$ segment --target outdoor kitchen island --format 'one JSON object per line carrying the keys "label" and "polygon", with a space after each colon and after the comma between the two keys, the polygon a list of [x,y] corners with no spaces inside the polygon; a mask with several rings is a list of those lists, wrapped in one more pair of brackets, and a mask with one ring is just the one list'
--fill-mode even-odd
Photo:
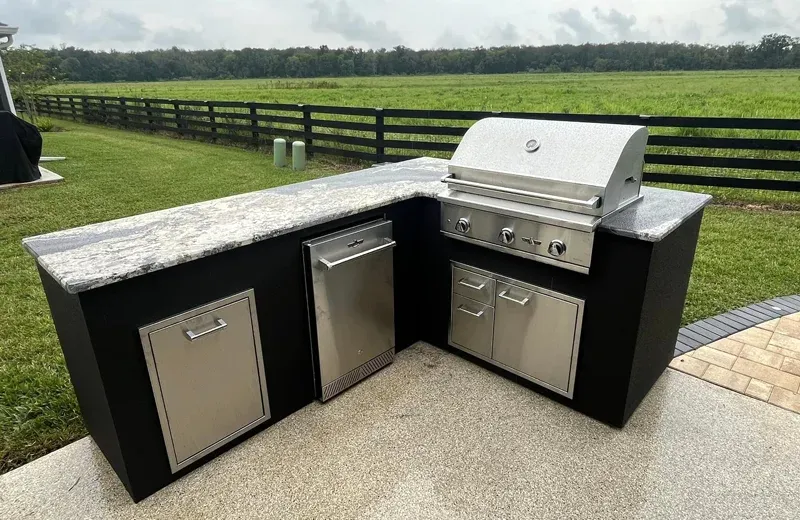
{"label": "outdoor kitchen island", "polygon": [[[320,394],[314,366],[302,244],[307,240],[383,217],[393,225],[395,349],[400,350],[421,340],[458,353],[583,413],[621,428],[672,358],[704,207],[711,199],[706,195],[642,187],[642,199],[601,222],[595,236],[591,269],[586,274],[454,240],[440,234],[442,179],[447,173],[447,160],[424,158],[117,220],[25,239],[24,247],[36,258],[62,348],[87,428],[134,500],[141,500],[228,448],[311,403]],[[259,407],[238,411],[261,416],[230,442],[176,467],[168,452],[179,447],[165,445],[163,412],[155,402],[151,360],[145,357],[140,329],[233,296],[226,308],[244,307],[263,378],[250,381],[264,399]],[[447,345],[451,307],[451,262],[503,275],[526,284],[568,295],[585,301],[573,396],[568,398]],[[204,430],[218,403],[195,403],[196,430]],[[214,329],[235,328],[240,322],[216,317]],[[191,339],[208,333],[204,331],[184,331]]]}

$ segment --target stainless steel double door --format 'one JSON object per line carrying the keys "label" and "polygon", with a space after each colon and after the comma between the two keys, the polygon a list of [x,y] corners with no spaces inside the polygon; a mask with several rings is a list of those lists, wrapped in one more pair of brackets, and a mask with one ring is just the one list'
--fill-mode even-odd
{"label": "stainless steel double door", "polygon": [[579,299],[475,268],[454,263],[452,273],[453,289],[449,343],[570,398],[573,394],[584,302]]}
{"label": "stainless steel double door", "polygon": [[321,385],[325,386],[350,373],[376,357],[395,348],[394,306],[393,249],[396,244],[392,237],[392,225],[390,221],[381,220],[352,228],[305,243],[311,274],[313,304],[316,327]]}

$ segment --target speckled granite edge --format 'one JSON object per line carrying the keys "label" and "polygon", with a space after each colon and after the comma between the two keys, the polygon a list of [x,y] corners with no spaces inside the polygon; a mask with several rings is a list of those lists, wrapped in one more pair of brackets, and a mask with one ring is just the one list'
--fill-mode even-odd
{"label": "speckled granite edge", "polygon": [[658,242],[695,215],[711,202],[712,196],[705,194],[665,189],[643,186],[641,189],[642,199],[619,213],[603,219],[599,229],[606,232],[645,241]]}
{"label": "speckled granite edge", "polygon": [[[75,294],[247,245],[417,197],[433,198],[445,188],[440,179],[447,173],[447,159],[421,158],[399,163],[383,165],[359,171],[114,220],[23,239],[23,246],[67,292]],[[641,201],[602,222],[598,230],[649,242],[658,242],[711,201],[708,195],[643,187]]]}
{"label": "speckled granite edge", "polygon": [[68,293],[79,293],[292,232],[420,196],[433,197],[444,187],[440,181],[446,170],[447,161],[442,159],[422,158],[395,164],[388,164],[364,170],[138,215],[24,239],[23,246]]}

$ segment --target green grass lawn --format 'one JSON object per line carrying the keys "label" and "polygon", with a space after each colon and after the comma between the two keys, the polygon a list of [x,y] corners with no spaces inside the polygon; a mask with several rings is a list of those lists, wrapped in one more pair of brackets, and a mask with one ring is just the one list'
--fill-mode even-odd
{"label": "green grass lawn", "polygon": [[299,173],[273,167],[270,156],[263,153],[63,122],[57,122],[67,131],[44,134],[45,155],[68,156],[67,161],[47,165],[66,178],[61,184],[0,191],[0,355],[0,474],[86,434],[33,259],[24,252],[20,244],[23,237],[314,178],[341,170],[340,166],[312,161],[308,171]]}
{"label": "green grass lawn", "polygon": [[[67,179],[61,184],[0,192],[0,321],[0,472],[6,471],[86,435],[33,259],[26,255],[19,244],[23,237],[318,177],[343,168],[330,163],[312,162],[305,174],[272,168],[271,157],[260,152],[58,121],[67,131],[45,134],[45,155],[68,155],[69,161],[48,165]],[[780,212],[736,207],[714,206],[707,209],[683,320],[689,322],[739,306],[781,295],[800,293],[800,212]]]}
{"label": "green grass lawn", "polygon": [[800,212],[779,211],[712,205],[706,209],[692,273],[683,319],[686,324],[741,306],[780,296],[800,293]]}

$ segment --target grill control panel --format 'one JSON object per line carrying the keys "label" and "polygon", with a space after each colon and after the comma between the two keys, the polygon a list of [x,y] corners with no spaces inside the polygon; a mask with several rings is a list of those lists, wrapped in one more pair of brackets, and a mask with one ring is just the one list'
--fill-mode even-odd
{"label": "grill control panel", "polygon": [[588,273],[592,254],[594,234],[577,230],[452,204],[442,203],[441,231],[449,237],[519,256],[584,273]]}

